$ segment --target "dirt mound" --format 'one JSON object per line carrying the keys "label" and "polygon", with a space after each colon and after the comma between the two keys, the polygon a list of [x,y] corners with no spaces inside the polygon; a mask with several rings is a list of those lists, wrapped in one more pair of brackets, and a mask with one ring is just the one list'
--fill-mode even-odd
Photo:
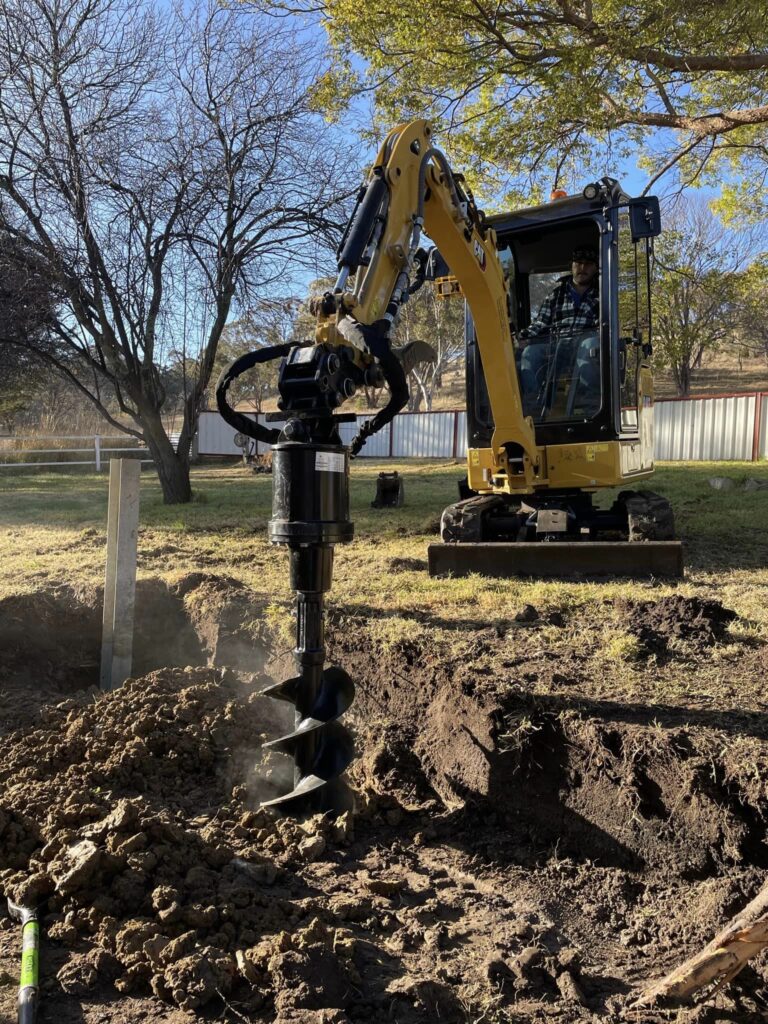
{"label": "dirt mound", "polygon": [[625,600],[618,601],[615,605],[627,630],[635,634],[649,652],[666,653],[671,639],[681,639],[699,648],[704,648],[725,638],[728,625],[736,619],[736,613],[715,600],[672,595],[653,602]]}
{"label": "dirt mound", "polygon": [[264,733],[264,709],[253,686],[211,669],[157,671],[93,702],[71,701],[47,710],[43,727],[10,739],[0,774],[0,882],[5,892],[27,905],[48,898],[47,935],[70,946],[86,943],[90,949],[67,967],[60,981],[67,991],[85,991],[106,978],[122,992],[142,988],[192,1010],[243,979],[252,987],[251,1002],[258,1005],[282,987],[282,974],[298,977],[319,958],[327,987],[335,976],[342,985],[343,965],[330,970],[325,961],[345,936],[312,919],[302,928],[303,916],[275,885],[287,863],[315,860],[332,834],[342,839],[350,825],[318,818],[303,828],[248,809],[248,783]]}
{"label": "dirt mound", "polygon": [[[762,883],[768,860],[765,837],[768,728],[759,714],[701,713],[695,719],[660,707],[526,691],[537,671],[550,673],[537,626],[514,627],[519,658],[509,659],[509,631],[468,627],[465,639],[435,640],[424,629],[397,640],[368,629],[365,617],[337,616],[329,623],[331,658],[351,671],[358,693],[345,721],[354,726],[359,757],[351,772],[357,808],[334,821],[321,815],[301,823],[257,810],[259,799],[287,789],[291,763],[277,755],[262,759],[261,742],[284,732],[291,709],[257,695],[267,678],[251,671],[268,659],[270,639],[259,601],[233,579],[194,574],[171,589],[157,585],[154,609],[170,601],[207,667],[157,670],[107,696],[81,686],[4,739],[0,771],[0,885],[7,896],[48,902],[44,928],[49,953],[69,951],[49,999],[108,1000],[118,991],[139,999],[154,995],[195,1014],[222,996],[247,1020],[285,1024],[419,1024],[432,1018],[451,1024],[480,1019],[517,1022],[618,1020],[638,984],[680,959],[681,943],[699,944]],[[693,632],[674,634],[674,602],[636,603],[627,612],[697,650],[697,636],[723,637],[728,610],[681,604],[676,614]],[[759,966],[752,987],[765,994],[766,980]],[[23,631],[18,632],[17,666],[23,665]],[[252,670],[241,674],[219,667],[229,662]]]}
{"label": "dirt mound", "polygon": [[[0,600],[0,719],[3,731],[34,721],[40,707],[98,685],[101,641],[103,592],[100,588],[57,588]],[[166,666],[206,665],[224,666],[257,673],[264,667],[268,646],[262,614],[263,604],[239,582],[230,578],[194,573],[172,586],[157,578],[138,580],[136,591],[133,655],[133,673],[136,677]]]}
{"label": "dirt mound", "polygon": [[444,807],[494,816],[501,837],[513,837],[520,859],[534,858],[534,851],[554,850],[581,863],[597,862],[635,871],[664,867],[681,878],[701,878],[742,865],[768,866],[768,846],[763,842],[768,803],[750,782],[751,765],[759,773],[768,772],[768,750],[764,741],[744,738],[737,751],[721,729],[685,726],[664,728],[648,718],[643,723],[603,721],[593,707],[581,713],[572,705],[514,695],[495,703],[465,695],[446,682],[425,706],[412,708],[409,721],[379,731],[353,772],[360,786],[395,798],[406,807],[437,797]]}

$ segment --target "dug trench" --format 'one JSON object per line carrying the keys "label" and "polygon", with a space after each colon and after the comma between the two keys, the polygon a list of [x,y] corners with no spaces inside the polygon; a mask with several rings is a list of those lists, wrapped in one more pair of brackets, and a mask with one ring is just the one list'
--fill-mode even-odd
{"label": "dug trench", "polygon": [[[299,822],[258,809],[260,798],[287,789],[287,767],[280,755],[262,756],[261,743],[285,727],[285,709],[258,692],[286,669],[286,653],[259,600],[232,579],[196,574],[171,587],[157,580],[143,583],[137,601],[137,677],[112,694],[98,693],[99,594],[62,590],[0,603],[0,695],[5,713],[0,764],[0,884],[6,896],[45,907],[41,1022],[228,1019],[289,1024],[460,1022],[606,1021],[623,1019],[638,990],[700,945],[762,885],[768,861],[764,840],[768,727],[760,716],[590,697],[583,680],[569,687],[568,665],[510,656],[499,630],[474,623],[459,643],[382,639],[364,614],[339,608],[329,623],[329,657],[351,671],[359,690],[350,714],[359,756],[350,774],[356,810]],[[718,603],[675,597],[633,607],[632,621],[647,657],[702,656],[726,639],[732,615]],[[768,980],[765,964],[758,962],[731,989],[684,1017],[700,1022],[762,1020]],[[13,1019],[17,927],[5,918],[0,934],[0,1020]],[[764,648],[745,651],[755,671],[766,662]],[[651,1011],[632,1020],[669,1019]]]}

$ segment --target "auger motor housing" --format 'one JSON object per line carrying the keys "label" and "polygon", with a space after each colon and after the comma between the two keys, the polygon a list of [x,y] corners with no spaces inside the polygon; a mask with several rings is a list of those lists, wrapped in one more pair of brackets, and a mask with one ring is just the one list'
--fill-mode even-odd
{"label": "auger motor housing", "polygon": [[[347,449],[340,444],[326,443],[304,440],[308,426],[300,420],[290,420],[281,433],[281,439],[272,449],[273,495],[273,512],[268,527],[269,540],[274,544],[301,545],[329,545],[351,541],[355,529],[349,518],[349,457]],[[305,589],[292,579],[292,588],[299,590]]]}

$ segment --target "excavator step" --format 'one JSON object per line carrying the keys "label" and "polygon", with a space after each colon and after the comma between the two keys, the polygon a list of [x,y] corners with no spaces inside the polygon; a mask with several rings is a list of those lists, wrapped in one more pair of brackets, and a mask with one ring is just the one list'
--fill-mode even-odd
{"label": "excavator step", "polygon": [[488,577],[505,578],[522,575],[558,577],[571,576],[650,576],[683,577],[683,549],[680,541],[578,541],[574,542],[516,542],[438,543],[428,545],[429,575],[462,577],[475,573]]}

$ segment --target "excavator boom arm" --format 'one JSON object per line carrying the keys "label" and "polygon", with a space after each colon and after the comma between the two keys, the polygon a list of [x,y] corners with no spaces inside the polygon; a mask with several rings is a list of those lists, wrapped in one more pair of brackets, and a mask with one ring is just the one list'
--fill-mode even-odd
{"label": "excavator boom arm", "polygon": [[531,418],[524,415],[509,321],[507,288],[494,234],[457,179],[443,154],[432,145],[430,123],[420,119],[392,129],[381,148],[339,250],[339,277],[335,291],[341,294],[354,274],[354,287],[339,299],[339,333],[364,343],[377,357],[414,285],[424,251],[420,249],[422,230],[434,241],[460,283],[473,317],[486,377],[495,426],[491,447],[493,463],[487,470],[492,475],[521,474],[531,486],[538,479],[540,459]]}

